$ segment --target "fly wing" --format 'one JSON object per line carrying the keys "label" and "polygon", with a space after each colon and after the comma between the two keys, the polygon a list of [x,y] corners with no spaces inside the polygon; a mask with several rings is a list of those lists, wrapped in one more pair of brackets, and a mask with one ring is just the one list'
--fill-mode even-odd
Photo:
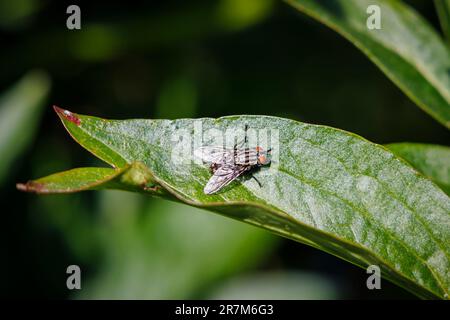
{"label": "fly wing", "polygon": [[204,188],[204,194],[213,194],[221,189],[226,186],[245,172],[250,168],[245,166],[241,166],[227,165],[226,164],[217,168],[213,175],[208,182]]}
{"label": "fly wing", "polygon": [[210,146],[202,147],[194,150],[194,156],[202,160],[207,163],[214,163],[218,164],[231,163],[233,160],[233,150],[226,149],[222,147]]}

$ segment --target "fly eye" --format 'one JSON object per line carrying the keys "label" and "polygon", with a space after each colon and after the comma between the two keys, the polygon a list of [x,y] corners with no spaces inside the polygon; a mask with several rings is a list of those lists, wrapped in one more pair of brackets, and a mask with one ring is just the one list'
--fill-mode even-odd
{"label": "fly eye", "polygon": [[265,164],[267,163],[267,159],[265,155],[260,155],[258,158],[259,163],[261,164]]}

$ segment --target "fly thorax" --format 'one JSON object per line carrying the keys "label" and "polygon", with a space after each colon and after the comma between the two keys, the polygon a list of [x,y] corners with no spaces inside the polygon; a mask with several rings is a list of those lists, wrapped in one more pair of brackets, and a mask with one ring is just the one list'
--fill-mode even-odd
{"label": "fly thorax", "polygon": [[235,164],[240,165],[253,166],[258,164],[258,155],[256,151],[257,150],[247,149],[243,149],[241,150],[237,150],[235,154]]}

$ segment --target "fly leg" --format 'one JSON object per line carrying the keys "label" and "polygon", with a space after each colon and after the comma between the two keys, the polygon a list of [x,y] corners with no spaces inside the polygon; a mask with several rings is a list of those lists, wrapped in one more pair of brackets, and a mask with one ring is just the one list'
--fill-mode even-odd
{"label": "fly leg", "polygon": [[248,129],[248,124],[246,124],[245,127],[245,134],[244,139],[240,142],[236,144],[235,144],[234,148],[235,152],[239,149],[241,149],[246,143],[247,145],[248,139],[247,133]]}
{"label": "fly leg", "polygon": [[234,156],[236,157],[238,150],[243,148],[247,143],[248,139],[247,134],[248,128],[248,124],[246,124],[245,127],[245,134],[244,139],[240,142],[235,144],[233,150],[234,148]]}
{"label": "fly leg", "polygon": [[244,132],[245,130],[244,143],[245,145],[248,141],[247,130],[248,132],[248,124],[246,124],[245,127]]}
{"label": "fly leg", "polygon": [[262,187],[262,185],[260,181],[253,175],[251,175],[251,179],[252,177],[258,184],[261,189]]}

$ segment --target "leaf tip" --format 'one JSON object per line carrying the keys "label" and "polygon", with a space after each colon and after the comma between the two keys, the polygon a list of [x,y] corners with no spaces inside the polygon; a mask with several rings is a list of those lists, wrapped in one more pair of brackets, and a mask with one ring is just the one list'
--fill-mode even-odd
{"label": "leaf tip", "polygon": [[17,189],[24,192],[44,193],[47,191],[47,190],[44,185],[45,184],[38,183],[34,181],[29,181],[26,183],[17,183],[16,186]]}
{"label": "leaf tip", "polygon": [[53,105],[53,107],[55,111],[61,119],[66,119],[66,120],[71,122],[78,126],[81,124],[81,121],[79,117],[75,114],[67,110],[65,110],[55,105]]}

